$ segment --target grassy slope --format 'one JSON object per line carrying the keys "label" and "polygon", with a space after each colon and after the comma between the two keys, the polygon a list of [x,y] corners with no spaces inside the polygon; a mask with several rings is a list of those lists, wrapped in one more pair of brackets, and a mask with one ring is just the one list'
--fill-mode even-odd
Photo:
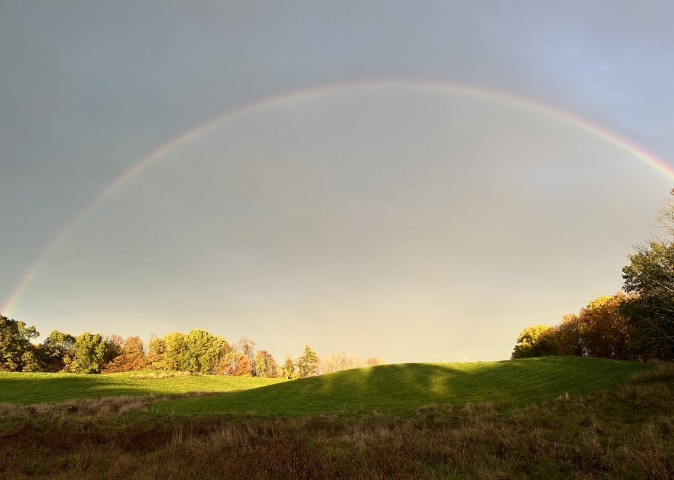
{"label": "grassy slope", "polygon": [[0,373],[0,402],[8,402],[28,404],[43,402],[56,402],[71,399],[78,399],[125,395],[170,394],[180,394],[192,391],[221,391],[242,390],[266,386],[283,381],[278,379],[214,376],[191,376],[154,379],[134,379],[130,376],[150,372],[132,372],[102,375],[51,374],[47,373]]}
{"label": "grassy slope", "polygon": [[229,413],[244,414],[251,411],[261,414],[305,415],[336,412],[370,411],[374,409],[407,411],[430,403],[460,405],[467,403],[493,402],[502,408],[508,409],[558,397],[566,392],[570,394],[583,394],[612,387],[627,379],[631,374],[650,367],[641,363],[590,358],[568,357],[543,357],[515,361],[436,364],[394,364],[339,372],[262,388],[251,391],[233,392],[228,394],[158,403],[150,408],[157,413]]}
{"label": "grassy slope", "polygon": [[259,478],[366,479],[395,478],[401,480],[475,479],[490,480],[517,479],[672,479],[674,460],[674,363],[660,362],[651,369],[619,386],[583,396],[568,396],[518,409],[507,415],[499,415],[486,404],[476,408],[428,408],[417,411],[417,415],[375,414],[284,417],[158,416],[138,415],[120,416],[102,411],[57,411],[26,408],[10,410],[0,421],[0,478],[16,480],[130,479],[211,479],[246,480]]}

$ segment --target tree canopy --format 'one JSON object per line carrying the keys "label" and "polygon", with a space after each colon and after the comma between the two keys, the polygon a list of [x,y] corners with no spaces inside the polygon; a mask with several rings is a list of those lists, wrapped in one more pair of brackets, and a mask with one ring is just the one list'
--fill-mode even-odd
{"label": "tree canopy", "polygon": [[38,363],[33,346],[29,340],[39,337],[39,332],[32,326],[28,327],[23,321],[16,321],[0,315],[0,371],[36,371],[38,368]]}

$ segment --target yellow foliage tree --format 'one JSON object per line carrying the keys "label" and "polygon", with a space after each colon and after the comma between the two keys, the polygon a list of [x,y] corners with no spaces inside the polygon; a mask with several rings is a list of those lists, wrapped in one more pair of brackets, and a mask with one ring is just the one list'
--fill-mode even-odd
{"label": "yellow foliage tree", "polygon": [[554,329],[547,325],[541,324],[529,327],[522,330],[517,338],[517,343],[514,349],[511,357],[512,359],[536,357],[544,355],[556,354],[546,351],[554,348],[554,342],[551,343],[549,331]]}

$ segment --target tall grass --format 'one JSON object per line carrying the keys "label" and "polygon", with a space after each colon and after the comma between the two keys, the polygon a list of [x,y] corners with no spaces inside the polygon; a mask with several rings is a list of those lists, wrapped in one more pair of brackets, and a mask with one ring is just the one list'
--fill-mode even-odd
{"label": "tall grass", "polygon": [[554,399],[501,414],[489,402],[454,406],[425,405],[405,416],[374,410],[358,416],[322,415],[306,417],[217,416],[211,417],[136,416],[95,418],[83,416],[10,416],[0,431],[0,478],[186,479],[190,478],[265,479],[322,479],[345,478],[372,479],[519,479],[597,479],[618,478],[669,479],[674,468],[674,365],[660,362],[653,370],[639,374],[623,385],[587,395],[562,394]]}

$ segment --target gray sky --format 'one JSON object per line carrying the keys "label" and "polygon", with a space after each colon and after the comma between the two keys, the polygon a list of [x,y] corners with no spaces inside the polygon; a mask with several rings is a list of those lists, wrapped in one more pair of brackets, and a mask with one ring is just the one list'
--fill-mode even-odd
{"label": "gray sky", "polygon": [[[652,217],[674,183],[631,153],[559,112],[565,112],[590,123],[674,166],[674,34],[670,27],[674,9],[669,2],[500,2],[253,2],[17,2],[0,0],[0,259],[0,300],[9,316],[36,325],[44,335],[55,329],[77,334],[87,330],[139,336],[202,327],[233,341],[245,334],[280,358],[309,344],[320,354],[342,351],[400,361],[485,360],[508,358],[519,330],[533,323],[556,323],[598,295],[611,294],[621,287],[620,271],[633,244],[653,234]],[[210,121],[241,109],[161,154],[92,205],[92,200],[118,177],[158,148]],[[16,299],[12,292],[49,244],[54,245]],[[86,205],[88,209],[57,243],[53,241]]]}

